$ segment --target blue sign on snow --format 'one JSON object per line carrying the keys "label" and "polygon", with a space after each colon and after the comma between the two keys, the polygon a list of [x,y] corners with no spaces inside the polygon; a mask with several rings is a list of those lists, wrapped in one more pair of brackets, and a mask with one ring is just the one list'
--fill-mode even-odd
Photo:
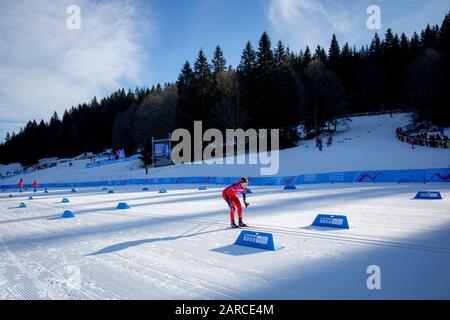
{"label": "blue sign on snow", "polygon": [[72,211],[68,210],[64,211],[64,212],[62,216],[62,218],[74,218],[75,216]]}
{"label": "blue sign on snow", "polygon": [[269,233],[263,233],[251,231],[243,230],[240,234],[238,238],[235,243],[237,245],[257,248],[261,249],[270,250],[274,251],[283,248],[276,244],[274,240],[273,235]]}
{"label": "blue sign on snow", "polygon": [[130,209],[129,205],[126,203],[122,202],[117,205],[117,209],[123,209],[121,210],[126,209]]}
{"label": "blue sign on snow", "polygon": [[439,192],[420,191],[416,194],[415,199],[420,199],[435,200],[442,199],[442,196],[440,192]]}
{"label": "blue sign on snow", "polygon": [[348,221],[346,216],[336,215],[331,215],[319,214],[314,221],[312,225],[312,226],[325,227],[344,229],[349,229],[349,226]]}

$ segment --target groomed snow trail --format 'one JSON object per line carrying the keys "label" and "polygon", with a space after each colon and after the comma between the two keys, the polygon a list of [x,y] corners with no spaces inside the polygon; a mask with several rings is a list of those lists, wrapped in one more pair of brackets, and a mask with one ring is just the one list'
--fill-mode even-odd
{"label": "groomed snow trail", "polygon": [[[254,231],[271,232],[285,248],[274,252],[233,245],[240,231],[229,229],[227,208],[220,196],[221,187],[217,186],[200,192],[195,185],[167,186],[168,194],[156,193],[160,186],[150,186],[150,192],[143,192],[140,186],[115,188],[115,194],[107,194],[99,188],[81,189],[74,195],[68,190],[52,190],[48,193],[33,194],[35,200],[27,200],[31,193],[17,194],[12,198],[0,194],[0,299],[311,299],[445,298],[450,299],[450,185],[443,183],[426,184],[361,184],[307,185],[293,191],[286,191],[279,187],[254,187],[248,198],[251,205],[245,212],[245,220]],[[318,213],[346,214],[352,225],[351,230],[332,230],[309,227]],[[367,290],[368,265],[379,265],[382,273],[382,290]],[[422,190],[440,190],[445,198],[440,201],[412,200],[416,192]],[[126,202],[132,207],[128,210],[115,210],[117,202]],[[65,209],[73,210],[74,219],[60,219]],[[17,208],[20,201],[28,204],[26,209]],[[67,204],[60,203],[63,197],[69,197],[71,202]]]}

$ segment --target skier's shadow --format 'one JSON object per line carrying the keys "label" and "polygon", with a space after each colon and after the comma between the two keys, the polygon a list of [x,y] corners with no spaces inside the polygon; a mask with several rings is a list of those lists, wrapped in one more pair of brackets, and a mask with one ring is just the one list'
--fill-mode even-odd
{"label": "skier's shadow", "polygon": [[154,238],[138,240],[119,243],[106,247],[88,255],[88,256],[92,256],[110,253],[116,252],[128,249],[134,247],[155,242],[172,241],[183,238],[187,238],[221,231],[225,231],[230,228],[223,228],[221,229],[216,229],[208,231],[199,232],[174,236]]}
{"label": "skier's shadow", "polygon": [[224,254],[226,254],[234,256],[241,256],[254,254],[267,252],[268,251],[262,249],[249,247],[241,246],[233,244],[232,245],[228,245],[223,247],[216,248],[210,250],[212,251]]}

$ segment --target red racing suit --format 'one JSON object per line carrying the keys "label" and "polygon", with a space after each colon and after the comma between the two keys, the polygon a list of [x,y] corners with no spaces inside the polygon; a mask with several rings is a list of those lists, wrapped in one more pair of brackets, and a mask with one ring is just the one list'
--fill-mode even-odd
{"label": "red racing suit", "polygon": [[247,188],[243,188],[240,183],[236,183],[230,186],[229,186],[223,190],[222,195],[223,198],[227,203],[230,209],[230,220],[234,222],[234,215],[237,207],[239,220],[242,220],[242,208],[241,203],[238,197],[237,196],[238,193],[242,193],[243,197],[244,203],[246,203],[246,192]]}

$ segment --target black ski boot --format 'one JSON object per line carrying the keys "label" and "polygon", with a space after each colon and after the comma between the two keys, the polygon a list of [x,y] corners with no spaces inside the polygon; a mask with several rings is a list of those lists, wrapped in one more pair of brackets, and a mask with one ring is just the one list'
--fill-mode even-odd
{"label": "black ski boot", "polygon": [[244,224],[242,220],[239,220],[239,227],[247,227],[247,225],[245,223]]}
{"label": "black ski boot", "polygon": [[234,221],[231,221],[231,228],[238,228],[238,224],[237,226]]}

